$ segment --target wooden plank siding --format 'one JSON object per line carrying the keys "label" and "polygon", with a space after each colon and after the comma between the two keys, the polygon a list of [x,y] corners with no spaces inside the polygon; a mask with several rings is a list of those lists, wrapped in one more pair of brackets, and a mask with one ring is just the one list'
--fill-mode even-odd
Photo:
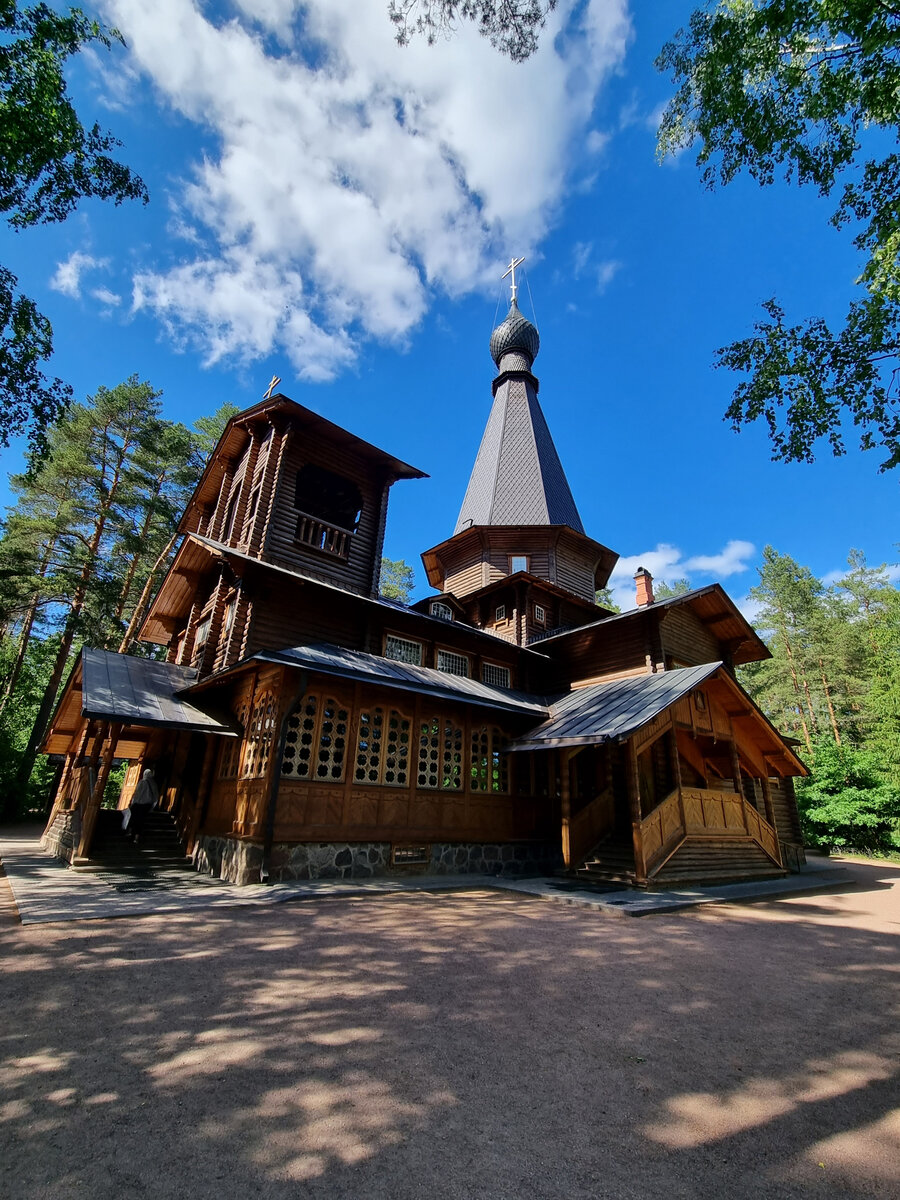
{"label": "wooden plank siding", "polygon": [[[494,714],[422,696],[381,691],[376,688],[321,676],[311,677],[299,710],[302,719],[305,704],[313,697],[315,711],[346,711],[346,732],[320,736],[327,771],[331,770],[337,737],[343,739],[340,779],[326,780],[316,777],[319,743],[311,744],[310,779],[293,779],[274,758],[279,729],[272,730],[271,751],[264,776],[247,775],[253,761],[249,747],[254,712],[268,694],[292,695],[300,675],[274,667],[262,667],[255,678],[244,678],[231,696],[231,705],[240,707],[247,725],[236,774],[234,750],[222,742],[202,833],[262,839],[269,785],[273,771],[279,779],[274,841],[545,841],[556,833],[552,801],[517,794],[515,770],[531,771],[526,756],[504,756],[505,790],[493,790],[480,770],[481,756],[473,757],[473,742],[487,731],[496,749],[521,730],[522,720],[496,720]],[[369,770],[384,771],[386,724],[391,718],[409,722],[404,785],[370,782]],[[459,786],[420,787],[420,748],[436,777],[459,780]],[[373,716],[378,709],[382,720],[379,766],[369,754]],[[302,729],[299,722],[286,752],[285,766],[296,770],[298,737]],[[363,732],[362,713],[370,717]]]}
{"label": "wooden plank siding", "polygon": [[[564,691],[569,685],[576,687],[608,677],[618,677],[648,672],[651,649],[651,628],[648,614],[640,614],[631,620],[619,622],[614,635],[597,636],[597,630],[589,628],[571,635],[547,647],[547,652],[553,655],[553,664],[549,669],[551,686]],[[537,643],[537,649],[543,650],[542,643]]]}
{"label": "wooden plank siding", "polygon": [[[303,438],[296,431],[290,430],[288,445],[282,457],[276,492],[266,535],[264,551],[267,559],[278,564],[297,568],[315,577],[335,582],[362,595],[371,595],[376,576],[376,554],[380,547],[383,525],[383,506],[386,493],[385,480],[372,471],[372,467],[347,448],[333,446]],[[299,544],[295,539],[299,512],[294,506],[294,491],[297,472],[306,464],[319,466],[351,480],[359,489],[362,499],[362,508],[357,530],[349,537],[349,551],[346,561],[329,553]]]}
{"label": "wooden plank siding", "polygon": [[717,638],[686,604],[667,609],[662,615],[660,634],[666,665],[691,666],[716,661],[723,658],[723,650]]}

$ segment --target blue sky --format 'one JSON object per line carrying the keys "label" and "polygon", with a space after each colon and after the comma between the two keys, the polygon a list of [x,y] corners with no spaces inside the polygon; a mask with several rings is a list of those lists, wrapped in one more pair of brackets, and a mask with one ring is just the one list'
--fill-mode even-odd
{"label": "blue sky", "polygon": [[[98,0],[97,9],[124,33],[129,49],[78,58],[70,76],[81,114],[112,129],[152,193],[149,207],[86,204],[62,226],[3,236],[2,256],[54,324],[56,370],[82,396],[135,373],[163,390],[166,415],[189,422],[226,402],[254,404],[275,372],[285,393],[429,472],[430,479],[394,488],[385,552],[418,565],[419,552],[451,534],[491,402],[489,339],[509,255],[526,255],[527,281],[519,300],[540,327],[540,397],[588,532],[623,555],[617,580],[624,600],[639,562],[661,578],[720,579],[739,601],[754,583],[762,546],[770,542],[822,575],[839,571],[851,546],[863,549],[872,563],[896,560],[897,478],[877,474],[878,456],[855,451],[835,461],[825,447],[814,466],[773,464],[762,428],[734,434],[722,419],[733,381],[711,367],[716,348],[748,332],[763,300],[776,294],[793,320],[815,313],[840,321],[859,266],[848,236],[827,224],[833,203],[781,184],[762,190],[746,179],[713,193],[703,189],[690,154],[660,166],[655,159],[655,124],[670,87],[652,66],[661,44],[690,16],[689,2],[560,4],[534,60],[516,68],[468,29],[450,42],[396,47],[382,0],[246,0],[216,6],[189,0]],[[5,469],[19,468],[21,446],[2,453]]]}

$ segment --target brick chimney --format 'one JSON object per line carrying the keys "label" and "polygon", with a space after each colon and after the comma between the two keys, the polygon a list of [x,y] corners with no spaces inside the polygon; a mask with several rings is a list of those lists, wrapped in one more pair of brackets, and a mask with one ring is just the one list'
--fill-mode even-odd
{"label": "brick chimney", "polygon": [[644,567],[639,567],[634,577],[636,586],[636,600],[637,606],[642,607],[654,603],[653,584],[652,576]]}

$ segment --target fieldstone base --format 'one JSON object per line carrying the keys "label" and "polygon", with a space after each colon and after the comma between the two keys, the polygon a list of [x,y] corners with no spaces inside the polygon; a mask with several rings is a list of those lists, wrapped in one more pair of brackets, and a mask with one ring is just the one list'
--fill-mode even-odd
{"label": "fieldstone base", "polygon": [[40,844],[43,850],[61,860],[70,864],[75,856],[81,835],[81,813],[77,810],[59,812],[42,836]]}
{"label": "fieldstone base", "polygon": [[[366,843],[317,843],[277,844],[273,846],[268,877],[272,881],[327,879],[363,879],[376,877],[420,875],[483,874],[510,877],[542,874],[556,869],[561,863],[559,852],[547,845],[528,843],[485,844],[475,843],[433,843],[427,861],[406,865],[392,864],[390,842]],[[227,837],[200,835],[194,851],[194,862],[197,870],[238,885],[259,882],[262,863],[262,845]]]}

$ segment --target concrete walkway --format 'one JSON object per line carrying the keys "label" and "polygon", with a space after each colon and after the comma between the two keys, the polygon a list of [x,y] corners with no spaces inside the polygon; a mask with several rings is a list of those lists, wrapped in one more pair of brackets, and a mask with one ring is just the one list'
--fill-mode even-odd
{"label": "concrete walkway", "polygon": [[0,859],[21,924],[55,923],[241,907],[256,907],[330,897],[355,897],[415,892],[440,892],[494,888],[597,911],[614,916],[642,916],[671,912],[702,905],[751,902],[816,891],[837,889],[852,884],[852,877],[840,864],[825,858],[813,858],[804,873],[776,880],[652,892],[604,890],[578,886],[576,881],[548,878],[516,880],[474,874],[364,880],[313,880],[238,887],[197,874],[173,870],[162,872],[152,881],[113,872],[91,873],[74,871],[40,850],[40,828],[24,826],[0,830]]}

